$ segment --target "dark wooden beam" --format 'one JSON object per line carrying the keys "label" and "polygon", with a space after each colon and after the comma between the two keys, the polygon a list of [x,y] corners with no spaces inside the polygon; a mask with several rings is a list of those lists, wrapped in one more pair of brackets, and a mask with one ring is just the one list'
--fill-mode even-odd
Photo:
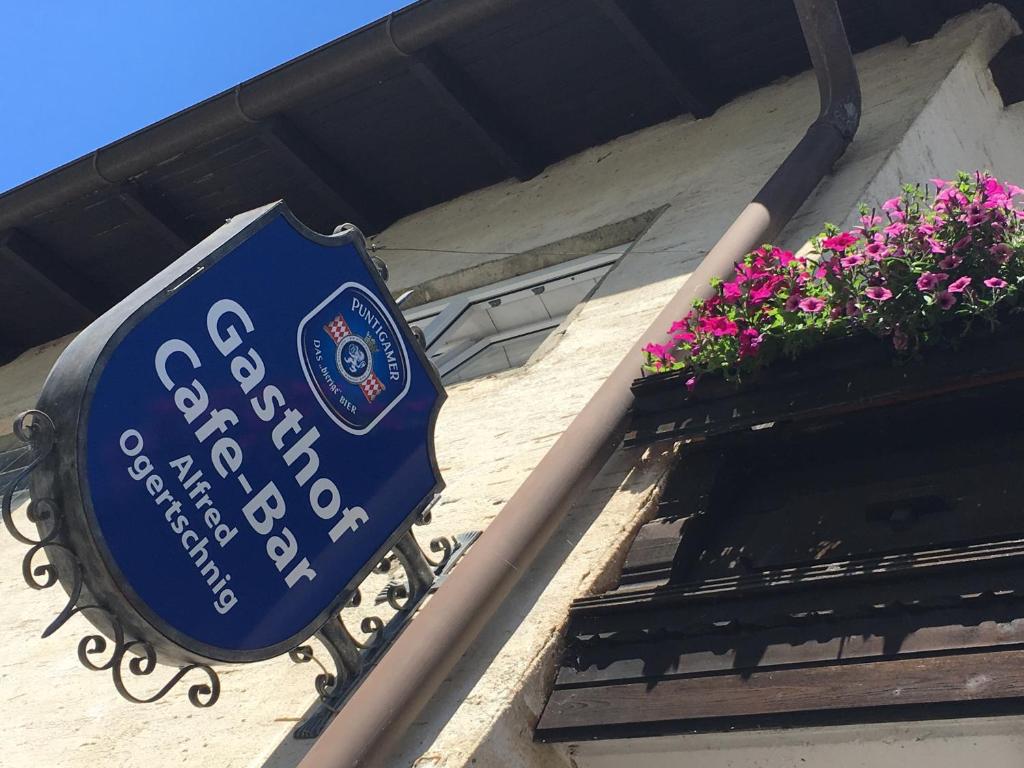
{"label": "dark wooden beam", "polygon": [[1024,36],[1016,36],[1009,40],[991,61],[989,65],[995,84],[1001,95],[1004,105],[1008,106],[1024,100]]}
{"label": "dark wooden beam", "polygon": [[[684,112],[692,113],[696,117],[706,117],[714,112],[715,106],[702,92],[706,90],[703,81],[707,78],[683,67],[681,63],[667,53],[667,48],[656,31],[658,24],[654,19],[643,22],[636,16],[637,8],[627,12],[620,0],[591,0],[611,22],[661,83],[667,92],[680,106]],[[676,40],[674,44],[680,48],[684,45]]]}
{"label": "dark wooden beam", "polygon": [[396,218],[393,204],[341,166],[338,161],[326,152],[288,120],[281,116],[260,125],[260,136],[268,147],[322,197],[329,202],[336,225],[351,222],[364,229],[378,231]]}
{"label": "dark wooden beam", "polygon": [[427,89],[439,105],[463,125],[474,137],[477,142],[501,167],[509,175],[523,181],[536,175],[543,165],[526,141],[511,130],[506,116],[448,59],[436,50],[424,50],[410,57],[410,71]]}
{"label": "dark wooden beam", "polygon": [[1024,695],[1024,650],[1000,651],[768,671],[747,676],[727,675],[635,682],[625,684],[555,690],[547,704],[536,730],[537,739],[547,741],[728,729],[757,725],[760,717],[779,725],[798,715],[814,715],[818,722],[859,722],[891,718],[901,711],[941,704],[953,705],[961,716],[971,714],[971,707],[996,702],[1020,702]]}
{"label": "dark wooden beam", "polygon": [[934,0],[872,0],[872,5],[881,16],[889,21],[909,43],[915,43],[933,37],[945,22],[945,14]]}
{"label": "dark wooden beam", "polygon": [[20,230],[13,229],[0,234],[0,262],[7,285],[16,285],[20,282],[29,297],[41,302],[54,302],[51,306],[85,323],[93,319],[110,305],[109,297],[88,278]]}
{"label": "dark wooden beam", "polygon": [[144,223],[152,231],[180,255],[193,246],[198,240],[179,219],[180,218],[168,210],[165,206],[161,206],[135,184],[126,182],[117,189],[117,197],[133,216]]}
{"label": "dark wooden beam", "polygon": [[71,271],[57,258],[20,231],[11,230],[0,235],[0,305],[0,362],[8,361],[25,350],[81,329],[95,319],[99,310],[97,296],[86,288],[81,276]]}

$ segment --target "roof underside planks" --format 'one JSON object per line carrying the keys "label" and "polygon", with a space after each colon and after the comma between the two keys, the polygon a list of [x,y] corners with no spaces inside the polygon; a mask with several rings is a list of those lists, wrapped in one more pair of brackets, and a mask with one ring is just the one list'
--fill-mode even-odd
{"label": "roof underside planks", "polygon": [[[791,0],[562,0],[503,0],[422,50],[394,49],[360,77],[323,77],[324,85],[275,114],[212,137],[198,125],[198,107],[166,119],[160,129],[179,132],[185,150],[157,159],[129,178],[104,178],[103,154],[147,139],[139,133],[0,196],[0,234],[14,233],[48,264],[46,280],[12,248],[5,251],[0,308],[0,361],[81,327],[91,314],[116,302],[232,215],[283,198],[301,220],[322,233],[347,220],[370,232],[379,231],[398,218],[509,178],[527,179],[558,159],[687,112],[702,117],[739,95],[810,67]],[[945,19],[984,4],[973,0],[840,2],[853,50],[870,48],[903,35],[912,41],[932,34]],[[93,189],[37,210],[70,175],[92,160],[97,178]],[[442,21],[460,3],[425,0],[409,9]],[[319,76],[317,51],[265,76],[286,76],[289,70]],[[387,29],[383,20],[324,47],[355,46]]]}

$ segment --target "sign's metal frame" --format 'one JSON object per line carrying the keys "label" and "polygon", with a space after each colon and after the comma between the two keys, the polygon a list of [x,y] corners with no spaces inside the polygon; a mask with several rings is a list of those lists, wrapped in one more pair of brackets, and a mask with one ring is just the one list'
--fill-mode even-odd
{"label": "sign's metal frame", "polygon": [[[3,521],[13,536],[30,547],[23,561],[23,574],[30,586],[41,590],[59,582],[70,597],[66,607],[43,633],[46,637],[80,612],[114,643],[110,650],[102,635],[88,635],[79,642],[79,659],[92,670],[112,670],[117,691],[132,701],[147,702],[160,698],[188,673],[200,668],[210,681],[190,687],[189,698],[197,707],[213,705],[219,693],[219,681],[209,664],[254,662],[305,647],[300,644],[316,633],[336,657],[331,628],[341,609],[357,598],[360,582],[394,550],[405,568],[410,585],[408,596],[420,599],[433,579],[432,566],[443,567],[423,557],[411,534],[412,524],[429,520],[429,507],[443,486],[434,450],[433,435],[439,409],[446,396],[438,375],[389,292],[359,230],[346,225],[330,236],[316,233],[298,221],[282,201],[235,217],[90,325],[68,347],[44,384],[37,409],[19,417],[15,433],[32,448],[32,459],[24,473],[32,479],[28,520],[38,528],[38,539],[18,530],[11,508],[12,483],[3,500]],[[282,642],[253,651],[212,647],[169,627],[131,588],[103,540],[92,505],[83,456],[93,393],[106,364],[121,340],[184,285],[234,250],[280,214],[301,236],[330,249],[353,244],[389,313],[407,335],[409,355],[416,355],[438,394],[429,418],[427,449],[436,484],[314,621]],[[151,674],[158,661],[181,667],[171,680],[152,697],[138,697],[127,691],[123,679],[124,668],[133,675]],[[331,684],[320,695],[337,699],[339,686]],[[32,565],[39,552],[44,551],[49,563]],[[410,564],[408,550],[410,544],[417,550]],[[293,660],[306,660],[303,650]],[[411,601],[400,609],[411,610]]]}

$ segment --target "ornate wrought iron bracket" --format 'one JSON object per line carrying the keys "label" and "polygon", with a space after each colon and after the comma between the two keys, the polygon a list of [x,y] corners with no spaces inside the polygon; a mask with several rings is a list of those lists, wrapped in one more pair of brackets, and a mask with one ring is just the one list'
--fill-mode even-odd
{"label": "ornate wrought iron bracket", "polygon": [[55,432],[52,420],[42,411],[30,410],[18,416],[13,425],[15,436],[29,446],[30,458],[23,470],[4,492],[0,509],[4,525],[12,537],[29,548],[22,560],[22,574],[29,587],[38,590],[48,589],[61,582],[70,597],[64,607],[42,633],[44,638],[54,634],[74,615],[81,614],[107,634],[88,634],[78,643],[78,658],[85,667],[94,671],[110,671],[115,688],[122,697],[134,703],[150,703],[160,700],[190,674],[205,676],[205,680],[191,684],[187,693],[190,702],[196,707],[210,707],[219,699],[220,682],[216,672],[206,664],[191,664],[180,667],[154,694],[134,694],[125,683],[133,678],[149,676],[155,671],[158,660],[156,651],[149,643],[129,636],[119,621],[90,595],[84,582],[82,563],[63,538],[63,517],[58,501],[48,498],[33,498],[24,508],[26,522],[36,527],[35,537],[17,525],[11,503],[15,492],[54,448]]}
{"label": "ornate wrought iron bracket", "polygon": [[[127,687],[130,681],[154,674],[159,662],[157,651],[149,642],[132,637],[120,621],[92,595],[83,579],[83,564],[62,536],[63,516],[58,501],[50,498],[34,498],[21,508],[27,525],[18,526],[12,502],[14,493],[53,450],[55,439],[54,423],[44,412],[33,410],[21,414],[14,423],[14,434],[29,447],[29,460],[21,472],[4,491],[0,513],[10,535],[29,548],[22,559],[22,574],[29,587],[42,591],[60,583],[68,593],[67,603],[41,634],[47,638],[65,625],[72,616],[81,614],[100,630],[80,638],[77,653],[81,664],[91,671],[109,671],[115,688],[122,697],[136,704],[158,702],[189,676],[201,677],[186,690],[189,701],[196,707],[211,707],[220,697],[220,680],[213,667],[198,662],[181,666],[152,694],[135,693]],[[321,701],[319,709],[295,730],[295,738],[314,738],[319,734],[404,627],[422,601],[434,590],[479,535],[479,531],[432,539],[425,553],[411,530],[403,535],[377,566],[376,573],[388,573],[399,567],[403,576],[391,580],[376,597],[375,605],[388,604],[394,613],[388,621],[374,614],[363,617],[358,625],[366,639],[356,640],[344,623],[345,610],[358,607],[363,597],[357,588],[350,597],[345,609],[315,634],[330,656],[329,668],[316,658],[310,645],[299,646],[288,653],[294,663],[314,663],[321,668],[313,683]],[[431,521],[430,506],[421,513],[416,525],[427,525]],[[35,535],[28,531],[34,525]]]}
{"label": "ornate wrought iron bracket", "polygon": [[[375,615],[365,616],[360,623],[360,630],[369,637],[364,641],[356,640],[343,623],[344,612],[322,628],[315,637],[327,648],[334,670],[330,671],[315,657],[312,646],[303,645],[288,654],[295,663],[316,663],[321,669],[314,682],[321,701],[317,710],[296,728],[293,735],[298,739],[316,738],[322,731],[404,627],[422,601],[435,590],[457,561],[480,535],[478,531],[461,533],[451,537],[441,537],[430,540],[429,549],[436,557],[432,558],[422,551],[411,530],[402,536],[377,567],[377,573],[389,573],[399,563],[403,577],[393,579],[375,596],[374,605],[388,604],[396,613],[387,621]],[[359,607],[362,598],[358,589],[350,598],[349,607]],[[424,525],[430,522],[429,510],[423,513],[417,524]]]}

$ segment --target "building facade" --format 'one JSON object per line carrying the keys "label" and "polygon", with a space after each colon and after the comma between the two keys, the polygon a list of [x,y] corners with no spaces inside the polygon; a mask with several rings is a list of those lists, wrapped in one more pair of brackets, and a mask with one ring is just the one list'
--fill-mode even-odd
{"label": "building facade", "polygon": [[[385,205],[361,223],[389,267],[394,295],[413,290],[406,317],[423,328],[458,305],[457,321],[437,332],[432,352],[450,392],[436,428],[437,457],[447,485],[424,537],[485,528],[740,211],[797,142],[819,106],[814,75],[799,61],[787,77],[720,96],[714,110],[675,108],[675,117],[652,112],[638,129],[565,142],[565,155],[518,181],[504,171],[437,187],[422,183],[424,205],[403,200],[402,215],[378,229],[371,224]],[[957,764],[982,750],[992,766],[1019,764],[1024,754],[1020,715],[929,720],[618,738],[536,740],[535,730],[553,687],[572,600],[613,588],[637,531],[657,513],[681,446],[671,443],[618,450],[574,506],[546,547],[387,760],[386,765],[447,768],[475,765],[489,768],[644,765],[816,765]],[[74,632],[38,640],[45,618],[61,607],[63,595],[26,590],[19,574],[20,545],[2,538],[1,676],[10,765],[180,765],[195,759],[226,766],[296,766],[310,745],[289,735],[314,702],[310,669],[282,659],[223,670],[223,698],[213,710],[193,710],[181,696],[139,707],[117,698],[106,677],[85,671],[75,659]],[[883,24],[882,12],[848,19],[863,95],[863,117],[853,144],[778,238],[795,251],[828,220],[842,225],[855,220],[859,201],[877,204],[905,183],[949,176],[958,170],[988,169],[1012,182],[1024,179],[1024,111],[1004,83],[1019,27],[1015,15],[1002,4],[944,12],[933,29],[894,28],[872,40],[861,25]],[[10,328],[12,359],[0,369],[0,433],[8,441],[12,417],[33,404],[46,373],[71,336],[88,316],[99,292],[77,295],[42,260],[22,259],[36,286],[50,284],[52,308],[87,307],[45,331]],[[324,182],[298,172],[290,178],[300,218],[306,205],[323,229],[335,222],[303,196]],[[481,146],[517,167],[507,136],[496,150],[493,135],[466,139],[465,165],[474,166]],[[130,284],[144,268],[120,253],[103,263]],[[203,215],[181,214],[190,199],[184,192],[175,201],[183,221],[201,230]],[[181,183],[198,185],[195,202],[218,193],[181,170]],[[459,170],[428,161],[416,170],[442,178]],[[101,274],[89,255],[76,267],[91,281]],[[744,65],[786,55],[767,46]],[[19,225],[37,243],[40,216]],[[324,168],[306,152],[297,166]],[[110,221],[110,232],[124,231],[133,226]],[[478,35],[499,33],[482,21]],[[438,64],[420,77],[437,80]],[[151,170],[130,183],[143,187]],[[372,81],[360,90],[373,100]],[[512,86],[496,95],[513,100]]]}

